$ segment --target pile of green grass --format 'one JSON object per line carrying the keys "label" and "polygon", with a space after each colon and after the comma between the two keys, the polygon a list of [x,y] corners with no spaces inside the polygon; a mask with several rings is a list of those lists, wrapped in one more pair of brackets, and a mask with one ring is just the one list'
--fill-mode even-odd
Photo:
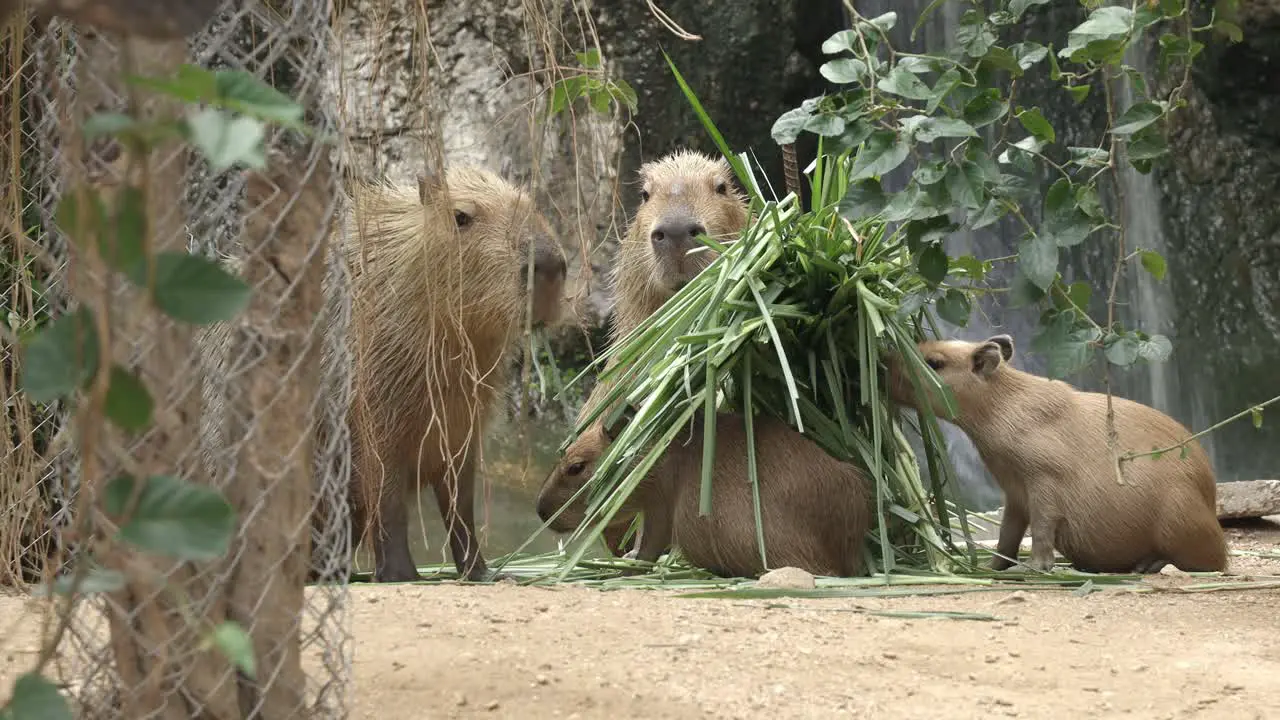
{"label": "pile of green grass", "polygon": [[[575,437],[617,399],[633,414],[597,465],[587,517],[571,538],[567,566],[575,566],[672,439],[698,413],[704,414],[704,434],[701,512],[711,512],[710,473],[715,456],[716,412],[740,411],[751,435],[753,413],[762,412],[788,422],[835,457],[865,467],[875,487],[876,522],[868,538],[868,566],[880,573],[950,573],[976,570],[979,549],[972,542],[967,514],[947,479],[953,474],[935,419],[926,412],[914,428],[922,438],[930,482],[924,482],[904,424],[884,392],[883,352],[900,353],[917,392],[939,387],[937,378],[912,350],[931,323],[925,299],[936,289],[920,273],[904,232],[889,233],[880,217],[858,217],[843,205],[854,170],[853,150],[820,153],[805,175],[812,192],[808,209],[793,192],[779,200],[766,200],[746,155],[733,155],[677,71],[676,78],[751,197],[754,220],[736,241],[725,244],[699,238],[719,254],[713,263],[592,365],[601,369],[612,357],[619,360],[600,377],[616,383],[600,408],[575,429]],[[748,463],[754,490],[756,481],[754,445],[748,445]],[[953,400],[943,391],[950,411]]]}

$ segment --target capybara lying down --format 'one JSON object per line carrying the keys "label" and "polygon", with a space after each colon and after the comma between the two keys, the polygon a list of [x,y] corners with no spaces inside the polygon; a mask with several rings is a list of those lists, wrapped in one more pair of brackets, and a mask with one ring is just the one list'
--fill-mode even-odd
{"label": "capybara lying down", "polygon": [[[652,562],[669,546],[679,547],[690,563],[724,577],[753,577],[765,571],[758,548],[753,497],[747,466],[747,438],[742,414],[717,415],[711,514],[703,518],[698,515],[703,445],[701,418],[679,433],[649,474],[639,483],[619,513],[644,512],[638,558]],[[809,439],[780,421],[760,414],[754,421],[757,468],[764,541],[769,567],[795,566],[817,575],[850,576],[862,573],[863,540],[870,523],[871,509],[866,478],[856,466],[838,461]],[[596,463],[612,440],[598,422],[571,444],[543,484],[536,509],[544,521],[552,517],[593,475]],[[569,532],[584,519],[588,503],[586,490],[549,524],[557,532]]]}

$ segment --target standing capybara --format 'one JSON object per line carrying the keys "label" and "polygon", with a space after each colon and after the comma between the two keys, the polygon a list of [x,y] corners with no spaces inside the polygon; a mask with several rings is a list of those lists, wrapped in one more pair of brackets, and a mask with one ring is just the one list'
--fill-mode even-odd
{"label": "standing capybara", "polygon": [[[642,184],[641,202],[622,239],[613,276],[614,304],[609,342],[618,343],[712,261],[716,254],[695,239],[700,234],[721,242],[732,241],[750,221],[747,200],[735,187],[732,168],[726,161],[688,150],[679,150],[641,166],[638,173]],[[620,514],[604,533],[610,549],[619,554],[625,551],[622,539],[634,516]],[[602,382],[594,387],[577,417],[580,423],[607,395],[612,385]]]}
{"label": "standing capybara", "polygon": [[[701,518],[699,511],[703,442],[701,418],[697,418],[676,437],[656,465],[638,485],[618,513],[645,513],[637,558],[652,562],[671,545],[679,547],[691,564],[725,577],[759,576],[765,569],[758,550],[753,493],[748,474],[747,439],[743,415],[724,413],[717,416],[711,514]],[[864,537],[871,521],[870,494],[864,474],[853,465],[836,460],[810,440],[781,421],[761,414],[754,418],[757,471],[764,542],[770,567],[794,566],[818,575],[850,576],[862,573]],[[570,446],[544,483],[537,501],[537,513],[555,532],[570,532],[585,518],[589,491],[585,490],[556,517],[552,517],[594,475],[595,465],[612,440],[600,425],[594,425]]]}
{"label": "standing capybara", "polygon": [[[1120,482],[1115,458],[1108,445],[1106,396],[1017,370],[1008,363],[1014,353],[1013,338],[1000,334],[982,342],[930,341],[918,345],[925,362],[953,393],[958,413],[952,421],[970,437],[1006,496],[997,551],[991,565],[996,571],[1010,567],[1029,525],[1033,540],[1029,567],[1045,572],[1053,568],[1055,547],[1078,569],[1087,572],[1157,572],[1170,562],[1184,571],[1220,571],[1227,567],[1227,546],[1216,516],[1216,482],[1206,454],[1195,440],[1188,444],[1185,458],[1177,451],[1125,461],[1124,484]],[[1113,395],[1118,453],[1144,452],[1181,443],[1192,434],[1180,423],[1152,408]],[[903,405],[916,407],[916,398],[899,358],[888,359],[890,396]],[[947,417],[941,398],[933,397],[930,404],[937,417]]]}
{"label": "standing capybara", "polygon": [[[405,581],[419,578],[408,545],[407,491],[421,482],[431,484],[450,539],[450,552],[460,575],[475,581],[488,575],[474,528],[474,469],[487,417],[506,386],[507,351],[519,336],[530,301],[535,324],[553,323],[560,316],[566,259],[546,220],[536,212],[528,194],[483,169],[453,168],[444,177],[421,178],[418,188],[352,183],[353,210],[346,245],[354,283],[352,315],[356,361],[351,421],[353,452],[353,518],[357,532],[374,529],[375,581]],[[533,298],[527,294],[529,258],[533,259]]]}

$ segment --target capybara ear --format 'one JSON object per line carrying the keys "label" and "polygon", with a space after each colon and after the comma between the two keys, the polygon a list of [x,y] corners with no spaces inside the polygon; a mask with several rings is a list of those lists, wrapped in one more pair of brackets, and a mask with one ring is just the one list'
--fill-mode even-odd
{"label": "capybara ear", "polygon": [[609,442],[613,442],[617,436],[635,416],[635,410],[629,405],[623,405],[620,409],[616,411],[601,424],[601,430]]}
{"label": "capybara ear", "polygon": [[995,343],[1000,346],[1001,353],[1004,361],[1010,361],[1014,354],[1014,343],[1012,337],[1006,334],[999,334],[989,338],[984,342],[991,343]]}
{"label": "capybara ear", "polygon": [[1002,346],[994,340],[988,340],[973,351],[973,372],[985,378],[993,374],[998,368],[1002,361],[1004,352]]}

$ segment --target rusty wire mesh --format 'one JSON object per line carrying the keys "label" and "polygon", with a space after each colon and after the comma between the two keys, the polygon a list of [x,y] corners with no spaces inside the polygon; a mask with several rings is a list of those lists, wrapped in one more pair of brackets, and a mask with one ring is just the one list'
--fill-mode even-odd
{"label": "rusty wire mesh", "polygon": [[[170,200],[153,220],[156,245],[216,257],[256,285],[251,308],[236,321],[196,330],[157,315],[127,317],[114,357],[137,369],[157,399],[156,428],[126,447],[150,468],[221,488],[237,507],[239,535],[227,559],[198,569],[154,562],[145,569],[173,591],[145,591],[137,582],[121,593],[91,596],[72,617],[54,666],[83,717],[347,717],[352,644],[345,611],[354,540],[347,520],[352,352],[348,271],[333,245],[348,207],[341,188],[344,172],[405,182],[425,165],[478,164],[531,187],[570,252],[583,286],[600,284],[587,258],[600,233],[613,222],[622,124],[618,115],[545,117],[549,88],[565,76],[568,51],[597,44],[589,15],[575,3],[497,0],[478,9],[418,0],[228,0],[205,30],[175,48],[158,43],[121,43],[56,21],[43,25],[15,23],[3,46],[8,71],[0,81],[0,159],[10,180],[0,191],[5,227],[3,309],[11,331],[0,350],[0,395],[6,403],[0,508],[8,522],[0,534],[0,586],[21,586],[67,564],[81,548],[70,541],[81,477],[65,407],[32,405],[18,390],[19,357],[9,338],[35,328],[86,295],[66,239],[53,222],[58,198],[78,181],[109,187],[123,181],[121,149],[76,140],[88,114],[125,109],[129,99],[121,79],[127,71],[169,74],[178,63],[246,70],[304,103],[309,125],[344,138],[338,149],[280,134],[268,134],[270,168],[254,196],[240,172],[213,173],[195,154],[174,148],[149,162],[156,191]],[[276,606],[282,584],[302,590],[296,574],[299,545],[264,554],[253,532],[283,525],[264,502],[246,496],[245,476],[263,479],[253,490],[266,499],[293,480],[289,469],[308,468],[307,508],[282,534],[309,540],[304,611],[282,618]],[[236,618],[253,634],[260,667],[254,692],[233,692],[237,681],[224,664],[211,669],[202,634],[188,616]],[[271,239],[289,229],[305,236],[308,251],[293,259],[313,282],[292,274],[284,284],[268,270]],[[319,312],[300,326],[294,306],[309,291],[321,291]],[[504,10],[486,15],[483,32],[470,15],[491,7]],[[281,432],[281,417],[315,432]],[[285,668],[300,655],[303,684]],[[40,250],[31,252],[17,238],[21,231]],[[279,636],[280,646],[262,647],[262,638]],[[324,256],[320,282],[311,261]],[[439,53],[436,43],[468,50]]]}
{"label": "rusty wire mesh", "polygon": [[[153,190],[176,201],[152,225],[155,247],[202,253],[222,260],[256,286],[249,310],[234,321],[205,328],[182,327],[157,313],[121,314],[114,356],[139,372],[156,401],[155,426],[123,448],[144,468],[219,487],[237,508],[238,534],[226,559],[195,567],[148,559],[149,582],[133,582],[123,591],[87,596],[71,617],[52,671],[65,682],[80,717],[226,717],[222,710],[235,707],[245,717],[346,717],[351,645],[345,610],[352,549],[348,519],[348,290],[342,253],[327,252],[343,202],[333,146],[279,132],[267,133],[268,162],[255,197],[246,197],[246,176],[238,171],[215,173],[192,152],[174,147],[151,161]],[[170,75],[181,62],[250,72],[304,104],[309,125],[328,135],[340,129],[328,73],[335,53],[328,0],[226,3],[214,21],[187,42],[160,44],[120,40],[79,30],[65,23],[15,23],[3,46],[7,71],[2,81],[5,241],[3,308],[8,329],[0,358],[0,387],[5,403],[0,499],[5,525],[0,536],[0,585],[20,586],[67,565],[81,548],[66,540],[82,464],[68,441],[70,422],[63,407],[35,405],[19,392],[20,360],[11,338],[33,329],[86,293],[53,215],[59,197],[78,181],[109,187],[122,181],[119,146],[82,143],[82,121],[97,111],[126,111],[130,99],[122,79],[128,71]],[[207,617],[236,619],[254,639],[258,665],[253,692],[237,691],[235,672],[207,648]],[[256,271],[283,256],[300,272],[286,280]],[[287,522],[274,513],[281,501],[297,504]],[[121,471],[117,461],[103,452],[103,475]],[[300,614],[279,600],[299,592]],[[276,233],[292,233],[293,247],[280,249]],[[259,543],[264,529],[275,535],[271,548]],[[135,308],[117,294],[115,308]],[[246,497],[245,477],[259,479]],[[135,571],[140,560],[120,561]]]}

